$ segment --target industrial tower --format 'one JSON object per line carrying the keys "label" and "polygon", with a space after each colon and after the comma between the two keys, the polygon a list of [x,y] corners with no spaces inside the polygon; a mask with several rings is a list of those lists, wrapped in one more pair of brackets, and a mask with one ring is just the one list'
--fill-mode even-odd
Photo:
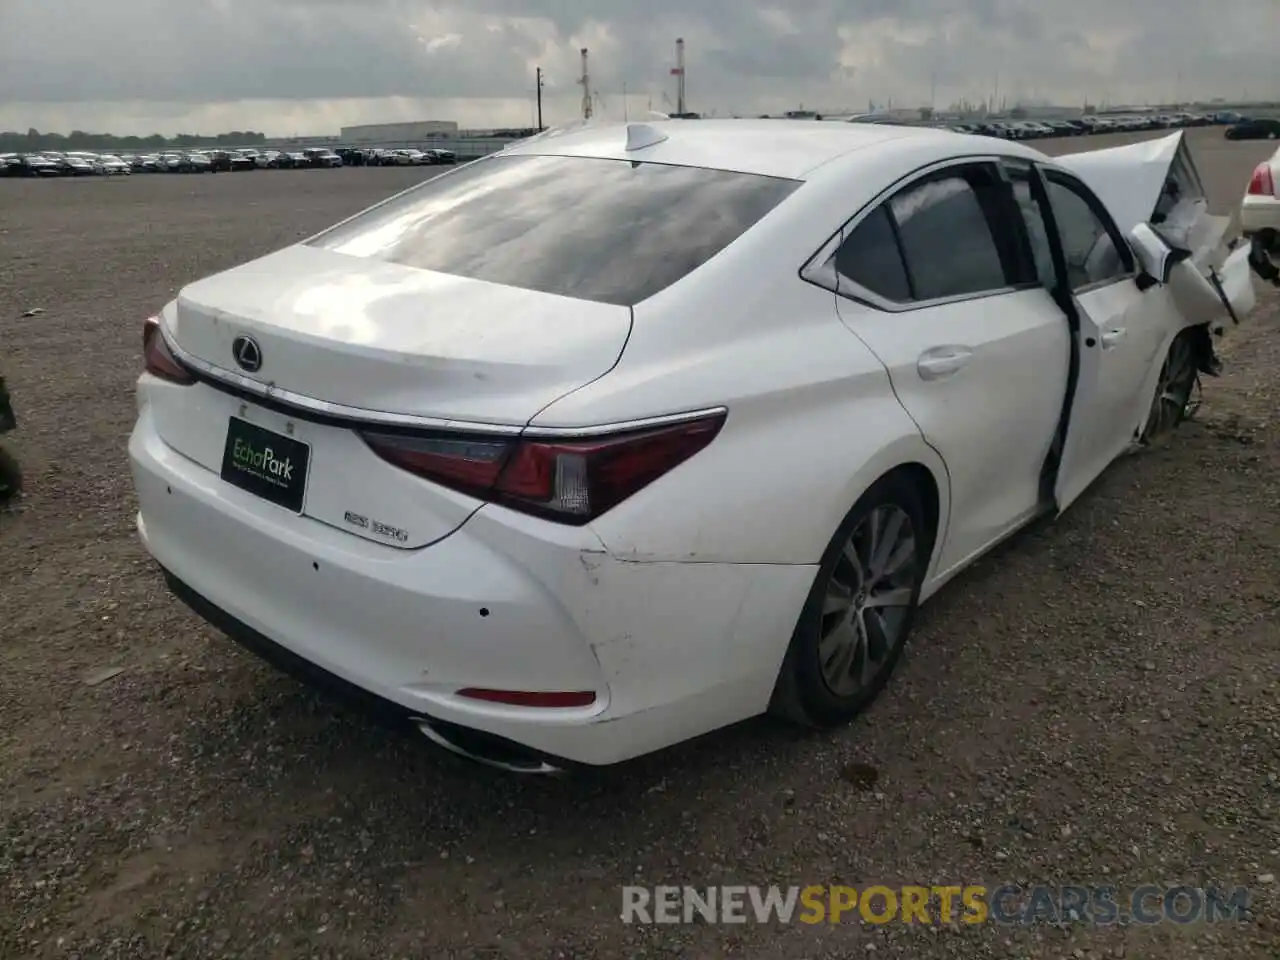
{"label": "industrial tower", "polygon": [[684,39],[679,37],[676,41],[676,66],[669,71],[677,78],[677,95],[676,114],[683,117],[686,111],[685,88],[685,66]]}
{"label": "industrial tower", "polygon": [[581,51],[581,76],[578,82],[583,87],[582,106],[582,114],[584,121],[589,121],[593,114],[593,101],[588,68],[588,49],[584,47]]}

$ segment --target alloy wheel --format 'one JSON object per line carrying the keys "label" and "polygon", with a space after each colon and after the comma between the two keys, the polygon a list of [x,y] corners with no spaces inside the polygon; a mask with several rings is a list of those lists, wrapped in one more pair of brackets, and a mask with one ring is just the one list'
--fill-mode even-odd
{"label": "alloy wheel", "polygon": [[882,504],[871,510],[851,532],[827,580],[823,605],[818,653],[821,676],[831,692],[840,697],[853,697],[871,686],[904,638],[914,597],[918,558],[917,537],[910,516],[896,504]]}

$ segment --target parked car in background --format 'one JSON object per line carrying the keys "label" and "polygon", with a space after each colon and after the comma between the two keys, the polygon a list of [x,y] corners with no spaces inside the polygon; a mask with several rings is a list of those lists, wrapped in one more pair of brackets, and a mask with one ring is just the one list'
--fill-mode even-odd
{"label": "parked car in background", "polygon": [[232,169],[232,155],[230,151],[218,149],[210,151],[201,155],[208,158],[213,172],[230,172]]}
{"label": "parked car in background", "polygon": [[22,176],[48,178],[64,175],[64,171],[56,160],[40,154],[29,154],[19,158],[19,170],[17,175]]}
{"label": "parked car in background", "polygon": [[99,163],[102,173],[109,176],[120,175],[130,175],[132,172],[131,166],[118,156],[106,154],[99,157]]}
{"label": "parked car in background", "polygon": [[66,155],[59,160],[58,164],[66,175],[78,177],[96,175],[101,171],[96,165],[83,157],[76,155]]}
{"label": "parked car in background", "polygon": [[327,148],[310,148],[303,151],[308,166],[320,168],[331,168],[343,166],[343,159],[333,151]]}
{"label": "parked car in background", "polygon": [[369,151],[361,148],[342,146],[334,149],[334,151],[342,160],[344,166],[365,166],[367,163]]}
{"label": "parked car in background", "polygon": [[442,148],[430,148],[422,151],[426,156],[430,164],[449,164],[456,163],[456,154],[452,151]]}
{"label": "parked car in background", "polygon": [[244,172],[256,169],[256,159],[257,153],[253,150],[240,150],[231,152],[229,157],[230,165],[230,170],[236,172]]}
{"label": "parked car in background", "polygon": [[1272,118],[1256,118],[1254,119],[1244,119],[1228,127],[1223,134],[1227,140],[1242,140],[1275,139],[1280,138],[1280,119]]}
{"label": "parked car in background", "polygon": [[1280,148],[1271,157],[1259,163],[1253,171],[1241,205],[1240,218],[1242,232],[1251,239],[1255,238],[1265,250],[1280,252]]}
{"label": "parked car in background", "polygon": [[406,150],[388,149],[378,151],[378,161],[380,165],[387,166],[406,166],[415,164],[414,155],[417,151]]}

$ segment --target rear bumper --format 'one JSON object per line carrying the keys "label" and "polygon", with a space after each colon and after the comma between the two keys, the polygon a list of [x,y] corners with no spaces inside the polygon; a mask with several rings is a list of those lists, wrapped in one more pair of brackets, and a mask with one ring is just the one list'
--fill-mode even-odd
{"label": "rear bumper", "polygon": [[426,717],[400,704],[372,693],[316,665],[243,623],[202,596],[162,567],[169,590],[180,600],[212,626],[271,665],[307,685],[359,710],[369,716],[397,728],[417,728],[435,742],[470,759],[515,772],[559,772],[579,765],[573,761],[539,752],[500,737]]}
{"label": "rear bumper", "polygon": [[[143,408],[128,447],[140,508],[137,526],[145,547],[167,572],[175,592],[214,624],[279,663],[281,650],[311,678],[330,676],[409,717],[429,718],[435,730],[497,738],[532,754],[592,765],[620,762],[764,712],[791,632],[813,577],[815,568],[789,565],[625,562],[608,557],[585,528],[560,528],[487,506],[446,538],[422,549],[406,550],[377,544],[308,518],[291,514],[222,483],[217,475],[169,448],[156,433],[150,410]],[[513,690],[594,690],[598,699],[590,707],[546,709],[514,707],[461,698],[456,691],[468,687]]]}
{"label": "rear bumper", "polygon": [[1280,198],[1255,196],[1246,196],[1241,206],[1240,222],[1242,231],[1246,236],[1265,235],[1280,235]]}

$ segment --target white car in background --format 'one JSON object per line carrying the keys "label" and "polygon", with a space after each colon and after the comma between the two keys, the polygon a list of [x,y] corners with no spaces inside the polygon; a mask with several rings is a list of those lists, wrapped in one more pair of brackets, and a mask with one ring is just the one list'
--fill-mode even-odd
{"label": "white car in background", "polygon": [[140,504],[138,531],[177,595],[227,633],[284,667],[391,707],[438,744],[505,769],[537,771],[626,760],[769,710],[810,726],[853,717],[882,687],[906,643],[916,606],[990,548],[1041,514],[1064,510],[1134,442],[1164,434],[1183,417],[1199,374],[1217,369],[1212,337],[1254,306],[1246,250],[1226,243],[1181,136],[1054,160],[1022,144],[919,128],[814,122],[675,121],[551,131],[416,186],[301,243],[185,287],[144,329],[145,364],[129,451]]}
{"label": "white car in background", "polygon": [[1280,251],[1280,148],[1272,157],[1259,163],[1253,171],[1241,205],[1240,216],[1242,231],[1251,241],[1253,266],[1260,277],[1280,287],[1280,268],[1271,259],[1271,253]]}
{"label": "white car in background", "polygon": [[99,157],[98,163],[104,175],[131,175],[132,170],[129,164],[119,157],[114,155],[104,154]]}
{"label": "white car in background", "polygon": [[1253,171],[1241,207],[1241,226],[1245,236],[1256,237],[1268,249],[1280,249],[1280,148],[1270,158],[1259,163]]}

